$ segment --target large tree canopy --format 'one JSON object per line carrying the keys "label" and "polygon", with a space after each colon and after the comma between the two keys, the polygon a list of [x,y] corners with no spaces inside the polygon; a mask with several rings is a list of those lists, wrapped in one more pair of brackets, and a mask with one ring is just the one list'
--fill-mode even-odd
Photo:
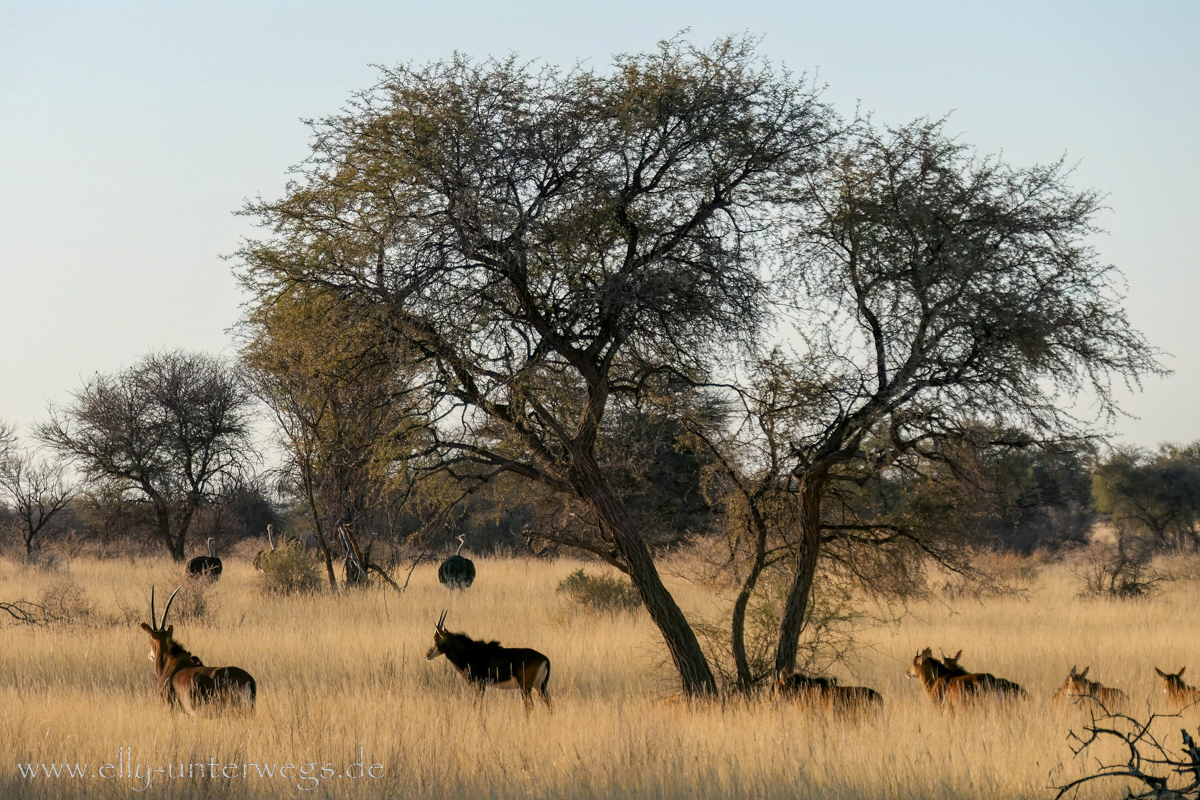
{"label": "large tree canopy", "polygon": [[761,235],[777,212],[773,199],[795,189],[816,164],[835,122],[810,86],[761,63],[748,42],[724,41],[704,51],[671,41],[654,54],[621,57],[608,75],[582,69],[564,73],[514,61],[472,63],[464,59],[390,71],[344,115],[319,123],[313,155],[283,200],[251,207],[277,236],[244,248],[247,282],[263,297],[293,282],[385,305],[391,325],[416,353],[457,424],[443,427],[445,457],[512,471],[585,501],[620,554],[651,615],[662,631],[688,691],[713,691],[715,683],[692,631],[658,576],[649,551],[597,463],[596,448],[611,397],[642,393],[666,369],[703,376],[711,359],[735,337],[754,329],[762,315]]}

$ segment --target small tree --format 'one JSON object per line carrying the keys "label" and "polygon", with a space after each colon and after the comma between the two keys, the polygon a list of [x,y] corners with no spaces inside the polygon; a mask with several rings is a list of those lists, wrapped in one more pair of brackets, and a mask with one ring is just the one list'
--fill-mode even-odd
{"label": "small tree", "polygon": [[0,493],[6,495],[18,520],[20,534],[29,558],[39,547],[54,518],[67,508],[75,494],[75,489],[67,482],[64,464],[37,458],[30,453],[13,450],[0,458]]}
{"label": "small tree", "polygon": [[220,358],[201,353],[170,351],[150,354],[118,375],[98,375],[86,383],[66,408],[51,408],[49,421],[38,427],[37,436],[63,456],[75,461],[91,481],[109,483],[114,491],[149,507],[159,539],[175,561],[185,560],[188,529],[198,509],[220,491],[224,480],[233,483],[247,470],[252,452],[249,430],[253,399],[239,374]]}

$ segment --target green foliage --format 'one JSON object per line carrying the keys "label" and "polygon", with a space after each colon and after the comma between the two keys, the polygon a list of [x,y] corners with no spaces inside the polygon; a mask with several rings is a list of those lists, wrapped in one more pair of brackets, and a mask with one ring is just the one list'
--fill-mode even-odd
{"label": "green foliage", "polygon": [[581,568],[560,581],[557,592],[565,595],[576,604],[590,611],[604,613],[634,612],[643,604],[636,589],[625,579],[607,575],[589,575]]}
{"label": "green foliage", "polygon": [[1098,509],[1110,515],[1114,525],[1123,533],[1148,535],[1152,543],[1161,549],[1197,548],[1200,544],[1200,441],[1186,446],[1162,445],[1156,453],[1132,447],[1119,449],[1097,467],[1093,477],[1093,492]]}
{"label": "green foliage", "polygon": [[289,541],[273,551],[264,551],[256,563],[262,572],[262,587],[265,592],[285,595],[318,591],[321,585],[321,575],[316,560],[299,542]]}

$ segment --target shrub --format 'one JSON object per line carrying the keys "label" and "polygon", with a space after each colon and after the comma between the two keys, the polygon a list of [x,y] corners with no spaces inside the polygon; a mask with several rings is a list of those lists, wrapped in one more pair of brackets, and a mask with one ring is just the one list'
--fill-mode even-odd
{"label": "shrub", "polygon": [[1115,543],[1096,543],[1086,550],[1073,570],[1084,585],[1079,596],[1088,597],[1104,596],[1121,599],[1144,597],[1156,591],[1161,583],[1171,580],[1171,576],[1153,567],[1152,562],[1156,553],[1152,545],[1145,540],[1119,533]]}
{"label": "shrub", "polygon": [[604,613],[632,612],[641,607],[642,601],[637,591],[627,580],[613,576],[603,575],[589,575],[581,568],[560,581],[557,592],[565,595],[578,605],[590,611]]}
{"label": "shrub", "polygon": [[67,577],[53,582],[43,591],[39,599],[43,621],[48,622],[80,623],[89,621],[95,611],[95,607],[82,588]]}
{"label": "shrub", "polygon": [[298,542],[288,541],[277,549],[265,551],[256,560],[258,568],[262,570],[262,586],[265,592],[287,595],[296,593],[317,591],[321,585],[321,576],[316,562],[310,553]]}

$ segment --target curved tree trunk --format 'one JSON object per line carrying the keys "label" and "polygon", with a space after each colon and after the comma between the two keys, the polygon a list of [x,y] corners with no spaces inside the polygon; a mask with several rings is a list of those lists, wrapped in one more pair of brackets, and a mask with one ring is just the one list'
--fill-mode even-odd
{"label": "curved tree trunk", "polygon": [[802,477],[800,496],[801,507],[800,520],[800,539],[797,545],[794,577],[787,597],[780,625],[776,651],[775,666],[776,673],[788,674],[794,670],[799,642],[807,614],[820,547],[821,523],[821,500],[825,483],[825,474],[810,474]]}
{"label": "curved tree trunk", "polygon": [[664,585],[644,541],[636,533],[624,507],[610,492],[595,461],[585,456],[577,458],[573,477],[583,498],[595,512],[606,531],[611,535],[629,567],[629,577],[663,636],[681,680],[684,693],[689,696],[716,695],[716,681],[695,635],[682,611]]}
{"label": "curved tree trunk", "polygon": [[750,513],[756,536],[755,543],[755,556],[751,569],[744,582],[734,605],[731,622],[731,646],[738,678],[738,689],[744,693],[751,691],[753,683],[745,647],[745,615],[748,604],[765,564],[767,547],[767,529],[765,521],[755,508],[751,504]]}

